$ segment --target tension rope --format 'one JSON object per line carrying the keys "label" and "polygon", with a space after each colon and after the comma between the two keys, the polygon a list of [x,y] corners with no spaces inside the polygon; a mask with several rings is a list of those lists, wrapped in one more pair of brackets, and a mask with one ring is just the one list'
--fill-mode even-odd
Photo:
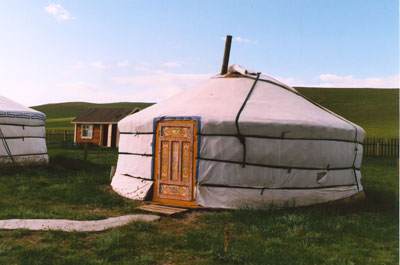
{"label": "tension rope", "polygon": [[239,140],[241,143],[243,147],[243,152],[242,167],[244,168],[246,164],[246,139],[243,134],[242,135],[240,130],[239,123],[239,119],[242,112],[245,106],[259,79],[261,73],[259,72],[258,71],[257,76],[251,88],[239,111],[235,119],[235,124],[237,132],[236,136]]}
{"label": "tension rope", "polygon": [[15,161],[10,150],[6,140],[2,131],[0,127],[0,137],[4,146],[5,149],[8,155],[12,162],[13,163],[15,163]]}

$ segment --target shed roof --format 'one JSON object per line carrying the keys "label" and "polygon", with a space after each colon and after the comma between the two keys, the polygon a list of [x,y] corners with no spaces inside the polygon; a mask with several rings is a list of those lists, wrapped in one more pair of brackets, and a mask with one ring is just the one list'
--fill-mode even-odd
{"label": "shed roof", "polygon": [[111,108],[90,108],[83,112],[70,123],[79,123],[83,122],[85,123],[89,122],[98,123],[116,123],[125,117],[131,114],[138,112],[140,108],[130,107],[115,107]]}

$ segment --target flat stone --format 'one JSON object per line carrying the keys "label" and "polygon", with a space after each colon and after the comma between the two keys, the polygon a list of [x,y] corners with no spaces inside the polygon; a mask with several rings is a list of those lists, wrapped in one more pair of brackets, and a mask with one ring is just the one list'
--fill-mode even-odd
{"label": "flat stone", "polygon": [[128,215],[117,217],[113,217],[101,220],[87,221],[81,221],[62,219],[16,219],[0,220],[0,229],[9,230],[19,229],[38,230],[58,230],[70,232],[76,231],[85,232],[101,231],[116,227],[125,225],[133,221],[143,221],[152,222],[157,220],[161,217],[154,215],[136,214],[134,215]]}

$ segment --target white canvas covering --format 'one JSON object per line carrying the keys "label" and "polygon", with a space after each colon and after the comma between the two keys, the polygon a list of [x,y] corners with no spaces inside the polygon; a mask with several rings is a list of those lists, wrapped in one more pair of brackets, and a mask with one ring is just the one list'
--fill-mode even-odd
{"label": "white canvas covering", "polygon": [[[303,96],[294,89],[262,73],[257,81],[257,74],[236,65],[231,65],[227,75],[217,75],[206,81],[162,102],[121,120],[118,125],[121,133],[119,147],[119,155],[116,173],[111,184],[114,190],[124,197],[135,199],[144,199],[153,182],[152,169],[153,164],[154,124],[157,119],[198,119],[200,126],[197,160],[198,165],[195,190],[195,200],[198,205],[208,207],[234,208],[240,206],[260,206],[272,203],[279,205],[293,205],[300,206],[337,200],[356,194],[362,190],[360,169],[363,149],[362,144],[365,134],[362,128],[327,110]],[[243,104],[244,106],[238,121],[240,132],[245,139],[246,147],[245,167],[242,167],[244,147],[238,137],[238,130],[234,122]],[[248,101],[244,103],[249,94]]]}
{"label": "white canvas covering", "polygon": [[47,149],[45,135],[45,124],[46,116],[42,113],[22,105],[4,97],[0,96],[0,163],[11,163],[13,162],[18,164],[31,163],[47,163],[48,161]]}

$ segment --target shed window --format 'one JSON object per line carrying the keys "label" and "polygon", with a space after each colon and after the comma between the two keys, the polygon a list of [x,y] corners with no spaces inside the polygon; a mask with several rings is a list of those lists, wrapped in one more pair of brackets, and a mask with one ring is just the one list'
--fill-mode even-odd
{"label": "shed window", "polygon": [[92,138],[93,130],[93,125],[82,125],[82,138],[92,139],[90,138]]}

